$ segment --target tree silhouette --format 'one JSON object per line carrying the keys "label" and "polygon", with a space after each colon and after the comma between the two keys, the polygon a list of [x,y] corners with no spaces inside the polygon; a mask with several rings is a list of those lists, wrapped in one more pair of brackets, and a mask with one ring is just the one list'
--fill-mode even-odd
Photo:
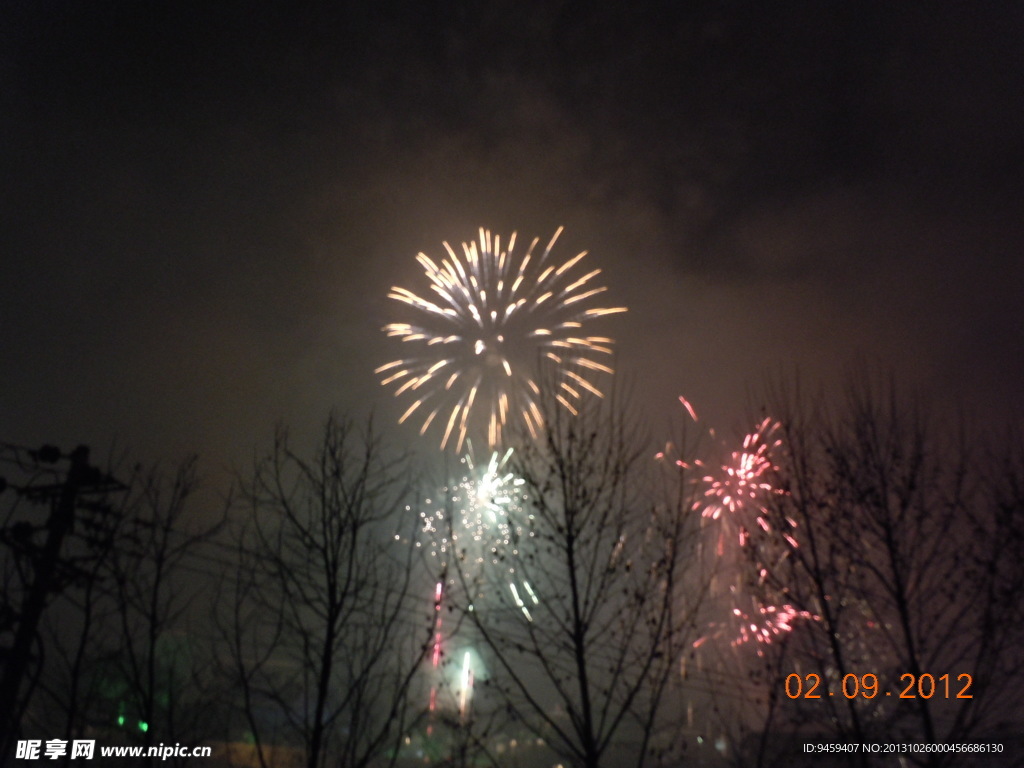
{"label": "tree silhouette", "polygon": [[414,549],[397,537],[415,524],[403,511],[410,480],[408,461],[389,456],[368,422],[363,429],[332,415],[313,451],[307,457],[293,450],[287,430],[278,429],[270,453],[257,460],[242,489],[243,503],[237,541],[238,560],[233,586],[221,609],[221,628],[228,652],[224,661],[240,692],[242,716],[254,740],[257,759],[263,767],[270,765],[275,746],[298,748],[309,768],[332,764],[360,767],[388,753],[392,756],[412,717],[410,691],[430,637],[423,596],[416,591]]}
{"label": "tree silhouette", "polygon": [[575,415],[558,406],[544,409],[545,422],[537,441],[522,440],[510,464],[522,482],[522,519],[510,521],[511,538],[478,558],[469,544],[454,547],[450,598],[476,640],[487,669],[482,679],[480,708],[488,696],[532,736],[540,739],[571,763],[592,768],[602,764],[643,766],[652,756],[668,759],[674,745],[669,728],[679,711],[664,705],[671,691],[678,691],[680,658],[694,630],[696,611],[704,590],[694,572],[688,572],[697,540],[695,520],[679,497],[666,494],[654,462],[647,459],[642,440],[621,405],[586,398]]}
{"label": "tree silhouette", "polygon": [[[765,586],[816,617],[793,630],[784,648],[786,660],[764,684],[781,691],[789,674],[819,676],[821,700],[778,698],[777,729],[781,735],[799,730],[855,741],[896,740],[936,742],[980,738],[998,732],[1008,713],[1021,712],[1019,645],[1024,636],[1019,594],[1024,577],[1019,466],[1008,453],[995,470],[957,425],[940,420],[919,401],[899,395],[894,385],[854,378],[838,405],[803,397],[798,387],[775,384],[768,397],[769,411],[780,420],[782,444],[772,482],[781,492],[771,498],[769,519],[775,529],[791,526],[799,546],[788,548],[765,577]],[[910,755],[907,759],[930,767],[957,763],[958,756],[939,752]],[[754,536],[752,550],[764,545],[767,536]],[[877,675],[879,693],[864,689],[872,686]],[[850,758],[869,765],[867,755]]]}

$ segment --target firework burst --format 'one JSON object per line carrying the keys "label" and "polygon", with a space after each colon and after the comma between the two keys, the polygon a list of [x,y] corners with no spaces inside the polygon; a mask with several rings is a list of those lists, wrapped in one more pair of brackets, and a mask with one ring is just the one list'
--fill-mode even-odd
{"label": "firework burst", "polygon": [[[732,607],[727,621],[715,622],[710,625],[706,634],[694,642],[694,647],[698,647],[712,637],[726,637],[733,648],[746,644],[767,645],[784,634],[792,631],[796,622],[802,620],[818,620],[817,616],[808,611],[799,609],[787,603],[779,605],[763,603],[733,587],[729,589],[732,596]],[[762,650],[758,649],[759,656]]]}
{"label": "firework burst", "polygon": [[[773,514],[770,508],[771,498],[786,494],[772,483],[778,468],[772,456],[782,449],[781,424],[766,417],[743,440],[740,449],[730,452],[727,461],[712,473],[700,460],[671,459],[676,450],[670,445],[654,456],[657,460],[672,463],[684,470],[701,470],[701,491],[691,510],[701,515],[715,539],[716,566],[721,562],[735,578],[728,583],[726,598],[730,607],[725,619],[711,624],[706,635],[694,644],[698,646],[711,637],[726,637],[733,647],[748,644],[764,645],[792,629],[797,620],[817,620],[813,613],[793,606],[787,600],[785,589],[778,589],[772,571],[798,546],[796,521]],[[685,398],[679,399],[694,423],[698,422],[696,411]]]}
{"label": "firework burst", "polygon": [[516,554],[515,543],[524,534],[525,510],[524,481],[507,468],[512,452],[510,448],[503,454],[493,452],[486,464],[479,467],[474,464],[471,453],[461,459],[467,470],[459,481],[441,490],[445,505],[440,507],[428,499],[419,514],[432,556],[440,560],[442,567],[446,567],[453,553],[478,566],[488,561],[496,564],[500,555],[509,550]]}
{"label": "firework burst", "polygon": [[612,355],[612,338],[588,335],[584,326],[602,316],[626,311],[624,307],[594,307],[591,300],[608,289],[593,284],[601,269],[585,271],[581,267],[586,251],[558,264],[550,256],[562,228],[558,229],[540,253],[536,237],[521,255],[516,252],[516,233],[506,242],[481,227],[477,241],[463,243],[461,254],[446,242],[440,265],[424,253],[417,254],[433,295],[427,299],[403,287],[393,287],[388,297],[416,310],[417,322],[386,324],[385,333],[415,347],[415,354],[377,367],[383,386],[394,386],[394,395],[413,399],[399,421],[422,417],[421,435],[434,424],[443,431],[442,449],[454,440],[456,451],[461,451],[469,431],[482,431],[492,449],[502,443],[502,432],[510,420],[520,420],[535,437],[542,425],[537,377],[541,363],[554,368],[557,401],[573,413],[584,392],[601,396],[594,379],[613,370],[600,360]]}
{"label": "firework burst", "polygon": [[[772,452],[780,448],[783,442],[776,436],[780,426],[779,422],[765,418],[754,431],[745,435],[741,450],[731,452],[730,461],[722,466],[718,476],[707,475],[703,479],[707,486],[704,503],[698,505],[703,516],[721,521],[723,533],[730,528],[740,548],[746,546],[750,539],[753,524],[765,534],[773,533],[766,505],[771,496],[783,494],[771,482],[771,474],[777,469],[771,457]],[[791,546],[796,547],[798,543],[788,531],[780,532]],[[724,540],[720,538],[718,548],[720,555],[723,551]]]}
{"label": "firework burst", "polygon": [[729,462],[723,465],[718,475],[703,477],[706,488],[701,513],[704,517],[719,522],[718,553],[722,554],[728,541],[734,541],[739,581],[730,587],[732,606],[728,625],[734,647],[745,643],[768,644],[777,637],[791,631],[797,620],[813,620],[817,617],[786,602],[785,590],[780,590],[773,584],[772,569],[800,545],[796,538],[796,522],[787,516],[773,525],[769,505],[771,498],[786,494],[773,484],[773,476],[778,469],[772,455],[782,447],[780,422],[766,418],[744,437],[740,450],[731,453]]}

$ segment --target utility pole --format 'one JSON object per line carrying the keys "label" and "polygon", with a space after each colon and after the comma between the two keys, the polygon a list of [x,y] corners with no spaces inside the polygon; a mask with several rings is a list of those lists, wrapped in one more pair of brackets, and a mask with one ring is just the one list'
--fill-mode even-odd
{"label": "utility pole", "polygon": [[[22,601],[13,643],[6,655],[0,680],[0,759],[2,765],[9,756],[20,728],[21,687],[31,658],[32,645],[49,596],[53,593],[64,541],[72,531],[80,493],[84,490],[98,490],[112,481],[89,464],[89,448],[79,445],[68,457],[70,466],[62,483],[45,487],[33,486],[17,489],[23,496],[56,499],[46,524],[47,535],[43,546],[33,558],[32,579]],[[60,458],[59,452],[51,446],[31,454],[39,460],[50,462]]]}

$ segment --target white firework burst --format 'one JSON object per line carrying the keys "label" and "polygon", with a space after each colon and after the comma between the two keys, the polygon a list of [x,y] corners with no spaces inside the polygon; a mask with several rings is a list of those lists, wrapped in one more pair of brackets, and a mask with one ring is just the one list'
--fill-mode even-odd
{"label": "white firework burst", "polygon": [[601,269],[581,270],[586,250],[560,264],[549,258],[562,227],[538,255],[536,237],[521,255],[516,252],[516,233],[506,243],[482,227],[476,241],[463,243],[461,255],[445,241],[445,255],[439,264],[422,252],[416,257],[426,274],[432,296],[427,298],[395,285],[387,296],[416,310],[417,322],[394,322],[383,327],[387,334],[415,347],[415,354],[376,368],[384,386],[395,386],[394,395],[413,399],[399,421],[422,416],[421,435],[436,422],[443,431],[442,449],[454,438],[456,451],[460,452],[470,430],[485,432],[488,446],[494,448],[502,442],[502,432],[511,419],[520,419],[535,437],[542,424],[538,378],[541,364],[554,370],[555,399],[574,414],[584,393],[602,396],[595,380],[599,374],[612,374],[612,368],[600,360],[612,355],[612,338],[588,335],[584,325],[603,316],[626,311],[625,307],[595,307],[590,300],[608,289],[593,284]]}

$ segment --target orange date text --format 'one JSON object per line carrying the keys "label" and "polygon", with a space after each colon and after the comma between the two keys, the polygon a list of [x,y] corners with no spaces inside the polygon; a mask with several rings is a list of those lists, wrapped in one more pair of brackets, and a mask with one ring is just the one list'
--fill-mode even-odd
{"label": "orange date text", "polygon": [[888,691],[880,685],[878,674],[868,673],[859,675],[851,673],[844,675],[837,690],[829,690],[827,684],[823,685],[821,675],[814,673],[801,674],[793,673],[785,678],[785,693],[789,699],[817,699],[840,696],[850,699],[858,698],[871,699],[880,696],[904,699],[924,698],[969,699],[973,698],[970,690],[973,683],[972,675],[965,673],[954,676],[949,674],[935,675],[928,673],[918,674],[906,673],[899,676],[899,682]]}

